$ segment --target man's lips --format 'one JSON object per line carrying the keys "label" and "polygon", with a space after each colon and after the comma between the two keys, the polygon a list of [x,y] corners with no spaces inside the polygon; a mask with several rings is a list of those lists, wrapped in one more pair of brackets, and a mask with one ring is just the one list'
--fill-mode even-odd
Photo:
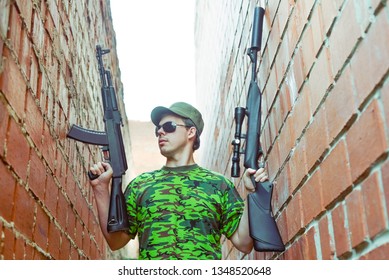
{"label": "man's lips", "polygon": [[159,139],[159,145],[162,145],[168,141],[165,139],[161,139],[163,138]]}

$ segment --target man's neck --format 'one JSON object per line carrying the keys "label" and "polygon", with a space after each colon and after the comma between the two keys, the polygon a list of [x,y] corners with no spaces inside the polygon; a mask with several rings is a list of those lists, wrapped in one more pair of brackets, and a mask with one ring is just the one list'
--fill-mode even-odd
{"label": "man's neck", "polygon": [[170,167],[175,167],[186,166],[195,164],[194,157],[193,159],[193,154],[186,156],[168,158],[167,157],[165,166]]}

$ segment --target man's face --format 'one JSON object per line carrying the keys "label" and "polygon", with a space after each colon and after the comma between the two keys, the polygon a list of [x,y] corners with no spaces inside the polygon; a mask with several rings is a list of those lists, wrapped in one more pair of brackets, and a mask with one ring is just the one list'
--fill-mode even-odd
{"label": "man's face", "polygon": [[172,115],[165,115],[158,124],[161,126],[168,122],[172,122],[178,125],[173,132],[166,132],[162,127],[156,131],[158,138],[158,144],[161,154],[167,157],[171,157],[183,151],[186,146],[191,144],[189,140],[189,132],[182,119],[179,117]]}

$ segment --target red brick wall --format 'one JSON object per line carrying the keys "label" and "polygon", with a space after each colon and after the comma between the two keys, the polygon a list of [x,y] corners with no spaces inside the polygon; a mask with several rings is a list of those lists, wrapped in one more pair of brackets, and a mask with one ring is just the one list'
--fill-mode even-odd
{"label": "red brick wall", "polygon": [[[223,252],[225,258],[268,259],[362,259],[389,258],[389,219],[389,167],[388,160],[389,112],[389,83],[388,79],[389,59],[389,25],[387,1],[353,1],[349,0],[327,1],[280,1],[267,1],[261,56],[259,60],[258,80],[263,93],[262,142],[267,159],[267,166],[271,179],[278,181],[273,193],[273,211],[287,250],[282,253],[252,253],[246,256],[234,250],[229,242],[225,242]],[[230,176],[231,156],[232,151],[230,143],[233,138],[233,107],[245,106],[250,76],[250,65],[246,51],[250,44],[253,10],[257,1],[198,1],[196,9],[196,58],[197,92],[200,108],[204,113],[206,128],[202,141],[203,147],[202,163],[206,166]],[[244,192],[240,181],[236,180],[240,193]]]}
{"label": "red brick wall", "polygon": [[[95,44],[101,44],[112,52],[104,57],[105,66],[111,69],[122,109],[122,117],[126,119],[122,101],[123,92],[116,53],[116,46],[109,5],[109,1],[6,1],[0,3],[0,199],[0,259],[98,259],[105,258],[107,253],[106,245],[98,225],[95,203],[86,175],[86,171],[91,163],[100,159],[98,147],[85,145],[65,138],[71,124],[78,124],[91,129],[103,129],[100,83],[95,55]],[[126,130],[123,135],[128,138]]]}

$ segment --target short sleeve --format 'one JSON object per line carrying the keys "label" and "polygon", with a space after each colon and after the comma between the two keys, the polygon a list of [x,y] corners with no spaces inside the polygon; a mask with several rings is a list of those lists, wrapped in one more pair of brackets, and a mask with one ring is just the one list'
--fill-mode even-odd
{"label": "short sleeve", "polygon": [[226,184],[223,195],[222,204],[222,208],[221,227],[220,229],[222,234],[224,234],[228,238],[230,238],[239,226],[240,220],[243,213],[244,207],[244,203],[242,199],[231,181],[227,180],[225,184]]}

